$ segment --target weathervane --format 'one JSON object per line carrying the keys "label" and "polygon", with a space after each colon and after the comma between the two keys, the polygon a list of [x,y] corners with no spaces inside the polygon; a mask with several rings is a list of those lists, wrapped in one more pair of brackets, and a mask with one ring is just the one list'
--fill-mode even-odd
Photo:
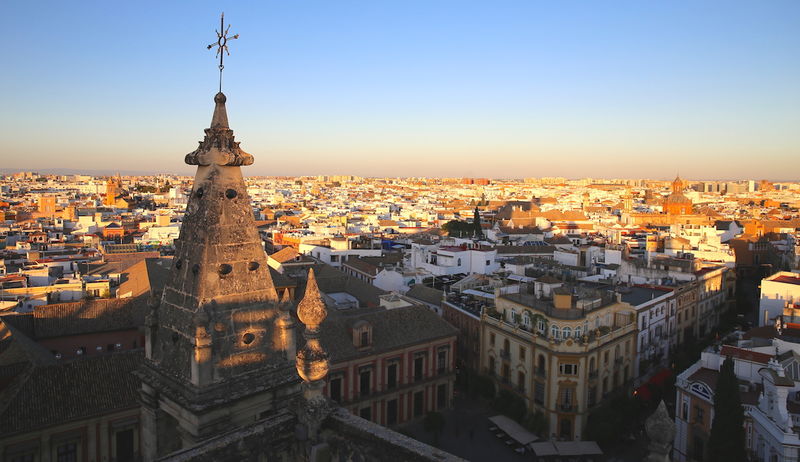
{"label": "weathervane", "polygon": [[224,23],[224,12],[222,12],[220,20],[220,30],[216,32],[218,38],[216,42],[207,46],[207,49],[211,49],[216,46],[217,50],[216,54],[219,58],[219,69],[220,73],[219,84],[219,90],[221,93],[222,85],[222,78],[224,66],[223,63],[224,54],[230,55],[227,44],[228,40],[239,39],[239,33],[231,37],[227,37],[230,26],[229,24],[226,29]]}

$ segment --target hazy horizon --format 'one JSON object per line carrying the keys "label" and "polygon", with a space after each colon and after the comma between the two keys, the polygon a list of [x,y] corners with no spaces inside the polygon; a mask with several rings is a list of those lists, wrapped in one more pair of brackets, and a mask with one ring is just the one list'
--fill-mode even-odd
{"label": "hazy horizon", "polygon": [[[800,2],[672,2],[665,4],[617,1],[610,4],[510,2],[495,4],[476,2],[329,3],[312,1],[301,4],[274,3],[224,6],[226,20],[241,38],[230,43],[231,55],[226,61],[224,88],[231,125],[242,148],[256,156],[254,165],[243,170],[249,176],[357,175],[367,177],[461,177],[674,178],[786,180],[800,165]],[[0,80],[6,91],[0,122],[0,157],[3,169],[40,170],[160,171],[192,175],[194,168],[182,164],[184,155],[194,149],[210,121],[218,75],[213,53],[204,46],[215,41],[221,6],[217,3],[165,4],[158,2],[72,4],[52,1],[45,5],[16,1],[6,7],[3,23],[13,45]]]}

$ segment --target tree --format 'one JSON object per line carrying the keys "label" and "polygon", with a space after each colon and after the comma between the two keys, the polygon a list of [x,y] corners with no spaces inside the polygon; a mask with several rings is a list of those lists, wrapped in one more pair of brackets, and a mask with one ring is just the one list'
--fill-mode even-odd
{"label": "tree", "polygon": [[475,207],[474,214],[473,223],[472,223],[474,231],[474,235],[477,237],[482,237],[482,232],[480,215],[477,207]]}
{"label": "tree", "polygon": [[727,357],[722,365],[714,394],[714,416],[708,444],[708,461],[743,462],[747,460],[745,445],[744,420],[744,411],[740,401],[739,386],[734,370],[734,362],[731,357]]}
{"label": "tree", "polygon": [[432,411],[427,413],[425,417],[423,422],[425,431],[433,434],[434,440],[434,446],[438,446],[438,440],[441,433],[443,432],[445,424],[445,419],[443,413]]}
{"label": "tree", "polygon": [[472,224],[459,220],[451,220],[444,224],[441,228],[451,237],[462,237],[466,234],[468,236],[472,234],[474,229]]}

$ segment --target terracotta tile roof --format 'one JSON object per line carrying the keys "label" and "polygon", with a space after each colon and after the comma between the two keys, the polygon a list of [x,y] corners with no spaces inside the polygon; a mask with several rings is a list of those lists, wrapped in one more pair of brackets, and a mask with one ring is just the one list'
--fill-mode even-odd
{"label": "terracotta tile roof", "polygon": [[343,266],[347,266],[355,270],[365,274],[373,277],[377,275],[380,271],[379,267],[364,260],[356,256],[355,257],[351,257],[343,263]]}
{"label": "terracotta tile roof", "polygon": [[[410,346],[457,335],[457,329],[426,307],[420,305],[388,310],[381,310],[350,316],[330,316],[321,326],[321,343],[330,354],[331,362],[339,362],[362,356],[368,356],[398,350]],[[361,351],[354,346],[351,331],[353,324],[366,320],[372,327],[372,346]]]}
{"label": "terracotta tile roof", "polygon": [[707,385],[712,390],[716,389],[716,386],[719,375],[719,371],[707,368],[700,368],[687,379],[691,382],[701,382]]}
{"label": "terracotta tile roof", "polygon": [[139,407],[138,399],[140,382],[131,372],[137,369],[143,357],[141,351],[115,353],[86,358],[56,365],[34,368],[23,386],[15,390],[16,394],[7,401],[7,406],[0,411],[0,434],[5,436],[44,428],[96,415]]}
{"label": "terracotta tile roof", "polygon": [[299,254],[295,248],[291,247],[286,247],[273,254],[269,257],[279,263],[284,263],[291,260],[294,260]]}
{"label": "terracotta tile roof", "polygon": [[47,338],[96,332],[135,329],[144,324],[144,318],[147,309],[145,296],[133,298],[84,300],[79,302],[42,305],[34,308],[33,333],[33,338]]}
{"label": "terracotta tile roof", "polygon": [[408,297],[441,307],[443,291],[420,284],[414,284],[405,295]]}
{"label": "terracotta tile roof", "polygon": [[721,350],[720,355],[724,357],[730,356],[737,359],[764,364],[767,364],[772,357],[772,355],[753,351],[728,345],[724,345]]}

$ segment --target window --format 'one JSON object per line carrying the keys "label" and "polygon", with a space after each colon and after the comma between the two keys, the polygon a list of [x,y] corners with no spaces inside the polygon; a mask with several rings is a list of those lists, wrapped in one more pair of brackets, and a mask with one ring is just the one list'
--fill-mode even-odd
{"label": "window", "polygon": [[361,339],[360,346],[364,347],[369,345],[369,332],[365,330],[361,332],[360,337],[361,335]]}
{"label": "window", "polygon": [[537,371],[536,371],[539,376],[544,377],[546,374],[546,361],[544,356],[543,355],[539,355],[537,362]]}
{"label": "window", "polygon": [[526,313],[525,311],[522,318],[522,322],[525,327],[530,328],[531,326],[531,320],[530,313],[526,311]]}
{"label": "window", "polygon": [[486,266],[490,266],[490,260],[486,260],[485,263]]}
{"label": "window", "polygon": [[562,334],[564,339],[571,337],[571,328],[569,327],[564,327],[562,330]]}
{"label": "window", "polygon": [[334,401],[339,402],[341,401],[342,379],[341,377],[337,377],[330,380],[329,390],[330,398]]}
{"label": "window", "polygon": [[520,361],[524,361],[526,358],[526,348],[521,346],[519,348],[519,355]]}
{"label": "window", "polygon": [[419,356],[414,359],[414,380],[419,381],[423,379],[424,373],[424,356]]}
{"label": "window", "polygon": [[518,389],[519,391],[524,393],[525,391],[525,373],[521,371],[518,371],[518,381],[517,379],[518,385]]}
{"label": "window", "polygon": [[495,344],[495,334],[496,333],[492,332],[490,334],[490,344],[493,348]]}
{"label": "window", "polygon": [[704,411],[701,407],[696,405],[693,410],[694,410],[694,417],[693,421],[694,423],[703,424],[704,420]]}
{"label": "window", "polygon": [[557,325],[552,325],[550,331],[551,337],[555,339],[559,339],[560,337],[560,332],[561,332]]}
{"label": "window", "polygon": [[582,331],[581,326],[576,326],[574,334],[575,338],[580,339],[582,336]]}
{"label": "window", "polygon": [[370,394],[371,376],[371,370],[365,369],[360,371],[359,378],[359,390],[361,396],[366,396]]}
{"label": "window", "polygon": [[494,376],[495,374],[495,358],[493,357],[489,357],[488,373],[490,376]]}
{"label": "window", "polygon": [[559,395],[559,402],[562,408],[571,409],[573,404],[573,400],[574,390],[571,388],[561,388]]}
{"label": "window", "polygon": [[414,417],[418,417],[422,415],[424,411],[424,394],[423,390],[418,392],[414,393],[413,401],[413,405]]}
{"label": "window", "polygon": [[437,387],[437,401],[436,406],[438,410],[446,409],[447,405],[447,384],[439,384]]}
{"label": "window", "polygon": [[56,451],[56,462],[78,462],[77,451],[77,442],[70,442],[57,446]]}
{"label": "window", "polygon": [[546,324],[544,319],[539,318],[537,322],[537,329],[540,333],[544,333],[546,329]]}
{"label": "window", "polygon": [[444,374],[447,370],[447,350],[443,348],[437,352],[437,374]]}
{"label": "window", "polygon": [[135,453],[134,442],[134,430],[130,428],[115,433],[115,445],[116,461],[121,462],[133,462]]}
{"label": "window", "polygon": [[682,404],[682,419],[684,420],[688,420],[688,402],[684,401]]}
{"label": "window", "polygon": [[387,402],[387,425],[393,425],[397,424],[398,412],[398,404],[397,399],[393,399]]}
{"label": "window", "polygon": [[566,418],[561,420],[560,429],[560,437],[566,440],[570,440],[572,437],[572,421]]}
{"label": "window", "polygon": [[577,375],[578,371],[578,365],[576,364],[565,363],[561,363],[559,364],[560,370],[560,374],[565,375]]}
{"label": "window", "polygon": [[398,364],[394,363],[388,366],[387,373],[387,388],[392,389],[397,386],[397,376]]}
{"label": "window", "polygon": [[543,406],[545,397],[545,384],[536,380],[534,383],[534,402]]}

